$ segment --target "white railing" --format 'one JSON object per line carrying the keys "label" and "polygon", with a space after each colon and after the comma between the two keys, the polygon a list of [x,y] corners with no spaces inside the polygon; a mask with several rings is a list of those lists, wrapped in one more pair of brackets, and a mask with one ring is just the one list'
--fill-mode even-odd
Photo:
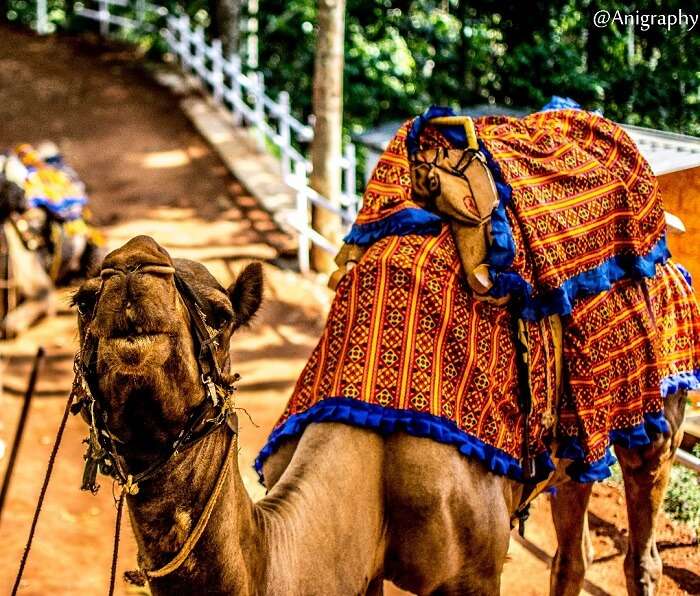
{"label": "white railing", "polygon": [[113,28],[122,31],[132,31],[153,32],[158,30],[158,21],[167,16],[168,12],[167,8],[153,4],[144,0],[136,0],[132,2],[128,0],[86,0],[82,2],[75,2],[74,11],[76,15],[99,22],[101,35],[107,36]]}
{"label": "white railing", "polygon": [[[197,77],[215,100],[230,111],[235,121],[254,127],[279,155],[282,173],[286,182],[295,189],[308,185],[308,175],[313,167],[301,149],[313,139],[313,128],[301,122],[291,114],[288,94],[281,91],[276,101],[267,95],[263,74],[258,71],[243,72],[240,56],[225,57],[219,40],[207,41],[202,27],[193,26],[187,15],[175,16],[167,17],[167,24],[163,34],[172,53],[177,56],[183,70]],[[343,171],[343,188],[340,199],[342,209],[351,213],[354,218],[357,201],[355,182],[356,159],[354,145],[348,144],[339,166]],[[319,204],[326,206],[322,199]]]}
{"label": "white railing", "polygon": [[[167,8],[142,0],[86,0],[75,4],[75,14],[100,22],[100,32],[105,36],[114,31],[140,31],[157,33],[162,37],[185,73],[197,79],[203,91],[230,113],[235,124],[249,126],[257,132],[263,145],[279,158],[283,180],[296,194],[294,213],[287,221],[299,233],[299,265],[302,271],[309,270],[309,248],[312,243],[333,254],[339,247],[313,229],[310,222],[311,206],[315,205],[339,215],[344,227],[348,227],[356,216],[359,204],[356,186],[356,157],[354,144],[346,145],[338,167],[342,169],[342,188],[338,206],[309,187],[309,176],[313,167],[305,154],[305,148],[313,138],[313,128],[292,116],[288,93],[282,91],[274,101],[267,93],[263,73],[242,67],[240,55],[224,56],[220,40],[207,40],[203,27],[193,25],[188,16],[169,14]],[[37,24],[46,22],[45,0],[37,0]]]}

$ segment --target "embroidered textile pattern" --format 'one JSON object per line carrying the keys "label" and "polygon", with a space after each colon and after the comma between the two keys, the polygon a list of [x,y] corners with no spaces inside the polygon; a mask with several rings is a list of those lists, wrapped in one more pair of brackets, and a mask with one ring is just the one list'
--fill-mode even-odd
{"label": "embroidered textile pattern", "polygon": [[[648,165],[622,128],[598,115],[570,109],[535,113],[522,119],[489,117],[476,120],[480,138],[512,193],[506,214],[515,237],[515,254],[508,270],[516,273],[530,286],[533,298],[544,295],[539,303],[545,312],[552,312],[556,306],[547,303],[547,294],[556,293],[570,280],[611,262],[618,264],[623,270],[617,278],[627,273],[640,276],[634,265],[634,257],[644,257],[664,239],[665,220],[657,182]],[[667,251],[661,251],[656,262],[661,262],[668,257]],[[567,315],[570,304],[555,310]]]}
{"label": "embroidered textile pattern", "polygon": [[675,265],[670,262],[659,266],[655,277],[639,281],[625,279],[616,283],[611,291],[581,300],[576,306],[564,329],[564,358],[568,374],[569,388],[559,410],[559,436],[577,437],[584,446],[588,462],[604,458],[611,431],[635,427],[643,424],[644,414],[662,412],[664,397],[678,388],[669,386],[669,380],[682,378],[684,372],[697,370],[700,359],[700,312],[687,281]]}
{"label": "embroidered textile pattern", "polygon": [[[555,436],[561,441],[557,455],[574,461],[567,471],[583,483],[609,476],[609,445],[642,446],[668,427],[663,414],[663,398],[680,389],[700,389],[700,313],[693,291],[677,265],[668,260],[663,209],[655,177],[623,129],[597,115],[571,109],[542,112],[521,119],[493,117],[475,119],[479,139],[497,186],[500,201],[491,218],[493,241],[487,257],[495,295],[516,297],[507,307],[476,300],[466,284],[449,226],[412,197],[409,152],[434,147],[466,147],[463,128],[430,125],[430,117],[452,115],[448,108],[430,108],[425,114],[403,125],[380,159],[365,192],[363,206],[345,242],[369,247],[357,266],[341,280],[322,338],[302,373],[285,412],[256,462],[257,470],[283,439],[300,435],[307,424],[327,420],[345,422],[383,432],[402,431],[455,445],[465,455],[478,458],[492,471],[520,479],[522,420],[518,404],[512,316],[522,317],[529,337],[532,399],[531,448],[542,474],[552,467],[547,446]],[[566,387],[557,412],[552,412],[555,381],[554,350],[548,314],[562,315]]]}
{"label": "embroidered textile pattern", "polygon": [[[464,280],[459,259],[448,226],[444,225],[438,236],[389,236],[373,244],[360,262],[340,283],[322,337],[299,378],[293,395],[277,428],[281,428],[290,417],[309,411],[327,399],[341,397],[391,409],[425,414],[475,438],[499,454],[485,463],[490,469],[518,477],[523,419],[517,401],[517,381],[514,356],[512,315],[507,309],[472,299]],[[532,453],[546,451],[542,441],[545,429],[540,420],[551,414],[546,408],[552,403],[555,387],[552,335],[549,320],[527,323],[533,347],[531,356],[533,393],[538,396],[533,407]]]}

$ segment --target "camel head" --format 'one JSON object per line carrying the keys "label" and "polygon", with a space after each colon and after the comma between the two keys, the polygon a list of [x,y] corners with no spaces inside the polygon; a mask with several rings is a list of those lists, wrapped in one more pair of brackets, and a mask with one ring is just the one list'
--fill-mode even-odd
{"label": "camel head", "polygon": [[138,236],[105,257],[99,276],[86,281],[73,296],[78,312],[81,353],[90,345],[93,354],[91,364],[92,393],[105,413],[110,430],[124,446],[122,455],[139,459],[157,452],[174,439],[192,411],[206,397],[198,362],[199,344],[191,315],[176,284],[184,281],[195,297],[202,320],[215,340],[214,349],[216,359],[224,376],[229,373],[229,341],[234,331],[248,322],[260,306],[262,295],[262,272],[260,263],[249,264],[228,289],[224,289],[202,264],[184,259],[174,259],[150,237]]}

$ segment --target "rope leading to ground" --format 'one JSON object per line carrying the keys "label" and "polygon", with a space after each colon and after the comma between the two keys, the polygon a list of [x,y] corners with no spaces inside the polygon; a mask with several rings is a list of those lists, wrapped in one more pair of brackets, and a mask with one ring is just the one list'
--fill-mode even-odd
{"label": "rope leading to ground", "polygon": [[5,502],[13,474],[17,457],[25,430],[29,412],[38,377],[39,370],[45,357],[45,351],[42,345],[37,350],[32,367],[20,414],[11,449],[0,493],[0,520],[4,509]]}
{"label": "rope leading to ground", "polygon": [[126,492],[122,490],[117,503],[117,512],[115,526],[115,530],[111,568],[109,590],[109,596],[113,596],[115,587],[117,563],[118,563],[118,558],[120,539],[120,533],[123,509]]}
{"label": "rope leading to ground", "polygon": [[74,398],[74,391],[70,392],[63,415],[57,434],[49,460],[43,483],[37,504],[32,521],[29,534],[11,594],[14,596],[17,594],[27,561],[32,544],[36,528],[54,465],[56,457],[62,438]]}

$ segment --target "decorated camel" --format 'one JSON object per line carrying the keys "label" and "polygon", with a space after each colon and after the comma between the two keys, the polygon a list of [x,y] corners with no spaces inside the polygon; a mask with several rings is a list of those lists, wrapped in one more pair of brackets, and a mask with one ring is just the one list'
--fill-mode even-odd
{"label": "decorated camel", "polygon": [[[445,166],[452,156],[432,150],[431,144],[459,145],[463,121],[431,121],[431,115],[404,125],[383,164],[404,169],[397,175],[379,166],[365,196],[365,205],[341,255],[342,273],[325,330],[256,466],[268,489],[266,497],[253,504],[243,485],[236,460],[237,438],[228,347],[232,333],[251,319],[262,300],[261,266],[252,264],[225,291],[201,264],[172,258],[152,239],[138,236],[106,257],[99,275],[76,292],[81,342],[76,389],[91,432],[84,487],[94,489],[96,469],[114,476],[123,486],[139,549],[139,567],[154,594],[381,594],[385,578],[415,594],[498,594],[511,529],[533,496],[553,485],[552,510],[559,543],[551,575],[551,594],[578,594],[592,555],[585,514],[593,480],[603,477],[612,459],[608,448],[614,443],[625,480],[630,530],[625,569],[630,594],[655,594],[662,568],[653,534],[682,420],[686,389],[696,387],[695,371],[700,369],[700,315],[686,276],[668,257],[663,238],[663,216],[646,163],[613,188],[619,193],[637,193],[643,215],[605,197],[618,231],[612,257],[630,234],[639,257],[626,256],[609,265],[610,253],[602,252],[608,286],[577,294],[556,294],[569,311],[546,312],[545,285],[537,278],[553,261],[532,250],[534,265],[524,275],[534,293],[518,296],[514,284],[504,293],[503,276],[528,267],[528,255],[518,254],[507,264],[492,258],[508,227],[517,250],[521,239],[541,228],[516,218],[521,208],[518,180],[493,150],[509,136],[492,121],[478,123],[480,160],[490,167],[500,199],[486,230],[488,276],[473,271],[460,237],[441,220],[443,208],[429,204],[438,185],[428,180],[424,197],[400,194],[413,184],[410,169],[429,164],[455,175],[468,170],[471,158]],[[511,138],[562,155],[554,132],[540,145],[547,122],[542,116],[535,131],[519,129]],[[609,168],[613,161],[593,143],[597,126],[618,136],[601,118],[592,122],[583,143]],[[558,116],[572,131],[582,116],[567,110]],[[564,238],[563,262],[568,265],[578,255]],[[502,201],[505,188],[512,190],[511,206]],[[567,161],[569,178],[581,165]],[[391,189],[398,189],[397,201],[386,200]],[[636,267],[648,274],[626,275]],[[533,218],[541,207],[527,206]],[[599,172],[595,184],[608,184]]]}

